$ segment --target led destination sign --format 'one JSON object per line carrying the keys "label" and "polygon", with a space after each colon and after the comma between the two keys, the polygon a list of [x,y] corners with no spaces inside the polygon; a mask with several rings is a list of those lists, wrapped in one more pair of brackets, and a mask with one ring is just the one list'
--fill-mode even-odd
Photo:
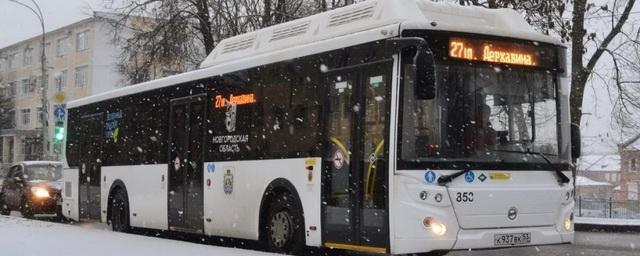
{"label": "led destination sign", "polygon": [[226,98],[222,95],[216,95],[215,98],[215,102],[214,104],[215,108],[222,108],[226,107],[230,104],[233,103],[237,105],[243,105],[256,103],[256,97],[254,93],[245,93],[247,94],[233,95],[234,94],[229,95],[228,99]]}
{"label": "led destination sign", "polygon": [[452,58],[467,60],[488,62],[493,63],[518,65],[527,66],[538,67],[542,66],[547,67],[553,67],[553,55],[551,51],[548,47],[539,47],[518,43],[499,41],[474,39],[455,37],[449,38],[448,56]]}

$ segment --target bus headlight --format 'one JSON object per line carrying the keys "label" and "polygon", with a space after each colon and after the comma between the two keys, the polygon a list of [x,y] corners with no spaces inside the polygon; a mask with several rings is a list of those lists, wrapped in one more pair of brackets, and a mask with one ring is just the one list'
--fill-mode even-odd
{"label": "bus headlight", "polygon": [[432,217],[427,217],[423,219],[423,224],[426,228],[430,230],[437,236],[441,236],[445,235],[447,229],[445,224],[434,221]]}
{"label": "bus headlight", "polygon": [[49,198],[50,196],[49,192],[44,188],[40,187],[33,187],[32,186],[31,191],[34,197],[39,198]]}
{"label": "bus headlight", "polygon": [[570,231],[572,227],[573,221],[573,212],[568,219],[567,217],[564,222],[564,227],[566,231]]}

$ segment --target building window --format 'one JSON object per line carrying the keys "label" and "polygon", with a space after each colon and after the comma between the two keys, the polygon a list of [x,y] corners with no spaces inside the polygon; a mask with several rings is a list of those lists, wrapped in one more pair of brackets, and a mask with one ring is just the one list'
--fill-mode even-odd
{"label": "building window", "polygon": [[16,94],[16,89],[17,85],[16,87],[17,82],[10,82],[9,84],[8,95],[11,96],[15,96]]}
{"label": "building window", "polygon": [[21,95],[28,95],[30,91],[32,91],[30,87],[31,87],[29,79],[23,79],[21,85]]}
{"label": "building window", "polygon": [[87,84],[87,74],[88,66],[80,66],[82,67],[77,67],[75,70],[75,83],[76,87],[85,87]]}
{"label": "building window", "polygon": [[89,48],[88,41],[88,31],[89,30],[78,33],[76,36],[76,51],[81,51],[86,50]]}
{"label": "building window", "polygon": [[27,66],[32,64],[33,54],[33,48],[26,48],[23,53],[23,66]]}
{"label": "building window", "polygon": [[627,184],[628,188],[627,187],[628,194],[628,200],[638,200],[638,183],[634,182],[630,182]]}
{"label": "building window", "polygon": [[68,38],[66,37],[64,38],[62,38],[57,41],[56,49],[56,53],[58,57],[64,56],[66,54],[67,50],[68,42]]}
{"label": "building window", "polygon": [[637,171],[636,164],[636,160],[637,159],[633,158],[631,160],[630,158],[629,165],[629,170],[633,172]]}
{"label": "building window", "polygon": [[44,114],[43,109],[42,107],[38,107],[37,109],[38,113],[38,121],[39,123],[43,123],[45,119],[45,115]]}
{"label": "building window", "polygon": [[8,69],[12,69],[16,67],[16,58],[17,54],[16,53],[8,55],[7,60]]}
{"label": "building window", "polygon": [[56,74],[55,79],[55,85],[58,92],[63,90],[66,85],[67,77],[67,70],[63,70],[59,72],[61,73]]}
{"label": "building window", "polygon": [[21,112],[21,121],[22,125],[26,126],[30,124],[30,109],[22,109]]}

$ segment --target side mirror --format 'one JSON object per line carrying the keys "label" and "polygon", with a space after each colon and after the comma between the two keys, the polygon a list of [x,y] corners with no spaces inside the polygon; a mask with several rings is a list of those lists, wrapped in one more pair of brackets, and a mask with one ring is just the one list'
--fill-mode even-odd
{"label": "side mirror", "polygon": [[579,158],[581,154],[581,134],[579,125],[572,123],[571,126],[571,156],[574,162],[577,158]]}
{"label": "side mirror", "polygon": [[413,49],[415,52],[413,56],[412,63],[415,75],[415,82],[414,80],[416,98],[426,100],[435,98],[436,89],[435,88],[435,63],[433,55],[428,45],[424,39],[419,37],[407,37],[403,38],[393,38],[387,40],[387,50],[395,53]]}
{"label": "side mirror", "polygon": [[433,53],[425,46],[424,48],[418,47],[417,52],[414,58],[414,64],[416,69],[416,73],[414,85],[415,85],[415,94],[417,99],[427,100],[435,98],[436,94],[435,81],[435,63]]}

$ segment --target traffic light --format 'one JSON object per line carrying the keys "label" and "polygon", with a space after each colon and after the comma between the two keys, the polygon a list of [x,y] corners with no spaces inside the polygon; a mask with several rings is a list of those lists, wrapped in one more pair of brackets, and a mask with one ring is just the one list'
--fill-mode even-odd
{"label": "traffic light", "polygon": [[62,121],[56,121],[54,131],[54,143],[57,144],[62,144],[63,140],[64,142],[65,135],[65,131],[64,122]]}

